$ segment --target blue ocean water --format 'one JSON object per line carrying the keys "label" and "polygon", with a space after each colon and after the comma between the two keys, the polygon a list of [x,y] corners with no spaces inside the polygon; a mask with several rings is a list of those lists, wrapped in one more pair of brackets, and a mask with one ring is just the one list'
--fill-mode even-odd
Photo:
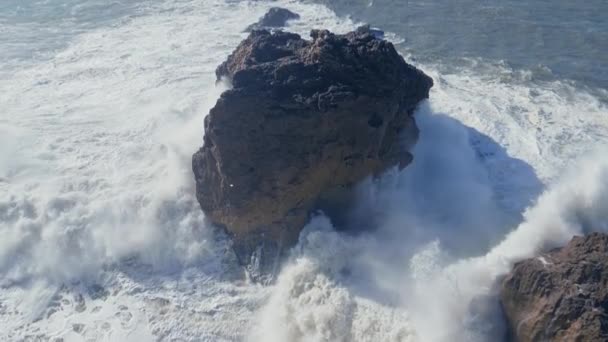
{"label": "blue ocean water", "polygon": [[531,0],[527,1],[511,0],[325,0],[320,1],[342,15],[349,15],[354,19],[361,20],[389,31],[395,32],[405,39],[403,45],[417,58],[424,62],[440,62],[453,70],[463,64],[471,64],[467,59],[481,59],[493,63],[502,63],[514,68],[520,68],[533,71],[536,78],[547,80],[559,79],[576,81],[583,86],[608,89],[608,1],[602,0],[577,1],[563,0]]}
{"label": "blue ocean water", "polygon": [[[535,71],[537,79],[564,79],[576,81],[585,86],[608,89],[608,0],[594,0],[578,2],[567,0],[535,0],[527,1],[505,0],[318,0],[336,12],[398,34],[404,38],[403,46],[423,62],[440,62],[453,68],[471,62],[464,60],[480,58],[495,63],[504,63],[512,67]],[[50,0],[5,0],[0,3],[0,42],[3,48],[0,54],[0,63],[9,59],[35,57],[47,50],[64,46],[72,36],[80,31],[104,25],[113,25],[119,19],[127,19],[141,14],[144,8],[154,5],[158,1]]]}

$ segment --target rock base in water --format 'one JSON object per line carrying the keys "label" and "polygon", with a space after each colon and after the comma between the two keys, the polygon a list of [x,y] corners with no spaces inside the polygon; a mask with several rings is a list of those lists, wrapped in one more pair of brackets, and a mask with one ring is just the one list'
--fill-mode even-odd
{"label": "rock base in water", "polygon": [[241,263],[255,265],[264,272],[271,270],[284,248],[294,245],[312,210],[320,209],[335,210],[348,202],[348,188],[370,175],[376,175],[392,166],[404,167],[413,160],[408,150],[417,140],[418,132],[412,115],[418,103],[428,97],[433,80],[403,60],[390,42],[378,39],[366,28],[340,36],[324,30],[311,32],[312,40],[305,40],[296,34],[281,32],[253,31],[217,70],[217,76],[230,78],[233,88],[224,92],[205,120],[204,146],[192,157],[197,189],[197,197],[201,207],[211,221],[226,228],[233,238],[235,250]]}
{"label": "rock base in water", "polygon": [[271,7],[268,11],[259,21],[251,25],[246,28],[245,32],[249,32],[255,30],[267,29],[276,28],[280,28],[285,26],[289,20],[295,20],[301,18],[298,14],[291,11],[287,9],[278,7]]}

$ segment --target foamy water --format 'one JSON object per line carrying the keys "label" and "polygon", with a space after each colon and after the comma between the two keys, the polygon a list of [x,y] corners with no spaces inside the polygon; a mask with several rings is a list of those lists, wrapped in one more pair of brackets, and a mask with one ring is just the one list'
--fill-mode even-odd
{"label": "foamy water", "polygon": [[402,341],[495,340],[502,330],[493,283],[517,260],[566,242],[573,234],[608,228],[608,161],[602,148],[608,141],[608,109],[597,98],[564,82],[531,83],[524,71],[493,64],[486,73],[466,69],[443,76],[440,65],[418,65],[436,80],[429,100],[416,113],[421,132],[414,163],[403,172],[390,171],[379,180],[361,183],[358,213],[375,224],[375,231],[356,236],[335,232],[326,217],[313,218],[273,287],[246,283],[225,236],[206,223],[194,197],[189,158],[202,142],[202,119],[226,85],[215,85],[214,69],[245,35],[239,32],[273,5],[284,5],[303,16],[289,28],[304,35],[312,28],[323,27],[339,32],[351,31],[358,23],[337,16],[324,6],[296,2],[176,1],[133,4],[108,10],[98,24],[88,24],[91,8],[69,1],[65,10],[46,15],[62,25],[43,31],[62,41],[36,41],[36,54],[20,47],[20,34],[30,27],[51,28],[38,20],[22,23],[3,21],[0,25],[10,35],[0,71],[0,311],[0,340],[62,338],[66,341],[200,341]]}

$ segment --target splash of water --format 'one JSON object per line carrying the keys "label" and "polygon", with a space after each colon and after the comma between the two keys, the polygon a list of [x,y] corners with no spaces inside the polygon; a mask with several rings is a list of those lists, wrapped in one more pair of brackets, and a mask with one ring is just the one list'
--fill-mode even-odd
{"label": "splash of water", "polygon": [[[291,262],[280,276],[268,305],[261,312],[261,326],[258,331],[258,341],[274,336],[300,341],[322,341],[341,340],[366,341],[376,339],[400,341],[449,341],[453,340],[484,341],[501,339],[505,331],[497,296],[497,281],[510,270],[513,263],[550,248],[563,245],[574,235],[608,228],[608,158],[601,152],[577,162],[571,172],[546,190],[521,217],[511,217],[508,210],[495,195],[495,190],[482,161],[469,141],[477,132],[424,106],[417,115],[419,124],[431,134],[423,135],[414,152],[418,159],[401,174],[389,173],[377,182],[369,182],[361,189],[368,203],[358,208],[358,215],[378,216],[376,231],[352,237],[335,232],[326,218],[315,218],[304,232]],[[375,302],[377,311],[384,312],[375,324],[392,325],[388,313],[407,312],[408,324],[403,334],[385,335],[366,332],[358,336],[356,327],[362,323],[351,321],[336,323],[337,317],[352,317],[359,304],[367,300]],[[284,329],[275,335],[271,325],[277,322]],[[509,224],[520,221],[515,228],[509,230]],[[327,327],[339,327],[339,334]],[[260,339],[259,331],[268,332]]]}

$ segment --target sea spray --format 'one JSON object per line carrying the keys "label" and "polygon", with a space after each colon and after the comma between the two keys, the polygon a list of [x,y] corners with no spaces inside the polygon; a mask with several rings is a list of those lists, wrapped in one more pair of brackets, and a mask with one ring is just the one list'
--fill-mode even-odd
{"label": "sea spray", "polygon": [[[377,227],[373,232],[356,235],[334,232],[326,218],[315,218],[304,233],[292,261],[280,276],[268,306],[262,310],[262,324],[257,331],[271,331],[270,323],[282,316],[284,329],[298,331],[281,335],[300,341],[328,341],[326,329],[320,322],[307,325],[301,322],[317,321],[319,317],[304,319],[287,319],[284,313],[314,312],[309,306],[321,305],[310,301],[308,290],[343,293],[346,287],[349,294],[343,302],[356,303],[370,297],[384,312],[407,311],[414,329],[397,340],[446,341],[457,339],[471,341],[484,341],[502,338],[505,328],[496,293],[497,281],[510,270],[513,263],[547,249],[562,245],[574,235],[595,230],[608,230],[608,159],[600,151],[577,162],[570,172],[552,186],[524,213],[522,222],[486,253],[470,250],[467,257],[466,252],[470,245],[476,245],[484,234],[504,234],[509,228],[498,226],[504,213],[490,195],[470,196],[467,187],[449,191],[452,197],[460,192],[460,200],[472,203],[471,210],[460,210],[452,216],[446,202],[424,202],[430,211],[441,215],[426,217],[425,210],[410,210],[411,201],[397,201],[399,197],[386,196],[397,186],[402,200],[405,194],[417,194],[410,183],[395,181],[393,177],[408,179],[407,170],[401,175],[388,174],[370,186],[376,187],[376,192],[368,190],[364,192],[386,210],[379,216],[385,218],[395,214],[401,224],[400,230],[390,224]],[[433,165],[453,172],[446,172],[442,177],[453,177],[463,168],[483,174],[483,164],[472,157],[466,166],[457,166],[465,160],[448,160],[445,165]],[[475,177],[468,173],[460,173],[460,181],[468,180],[468,184],[493,193],[486,177]],[[345,303],[324,311],[329,322],[333,316],[342,317]],[[430,184],[433,180],[442,183],[436,172],[421,184]],[[418,113],[430,116],[420,121],[439,119],[442,114]],[[422,135],[420,144],[427,154],[433,155],[433,148],[425,149],[425,139]],[[465,156],[470,145],[463,139],[461,155]],[[351,335],[352,340],[367,340],[368,335]],[[350,334],[354,334],[356,323],[345,325]],[[400,205],[391,205],[381,199],[396,201]],[[322,285],[309,277],[324,279]],[[409,172],[416,173],[416,161]],[[455,126],[446,125],[443,129],[453,130]],[[460,239],[452,237],[459,232],[463,234]],[[477,224],[480,215],[487,218]],[[444,147],[435,141],[431,146]],[[425,224],[431,229],[424,234]],[[383,339],[388,335],[373,335]],[[447,138],[453,143],[459,139]],[[368,213],[378,214],[377,210]]]}
{"label": "sea spray", "polygon": [[[524,221],[486,254],[482,256],[459,260],[448,263],[446,267],[436,269],[428,275],[415,296],[423,306],[438,318],[439,325],[446,329],[438,330],[433,328],[434,324],[420,323],[417,330],[426,341],[447,341],[455,336],[450,332],[461,332],[468,337],[477,332],[468,330],[467,319],[471,319],[475,312],[470,311],[475,300],[491,297],[496,302],[496,282],[511,269],[513,263],[531,257],[549,249],[565,245],[573,236],[591,232],[592,231],[608,231],[608,158],[605,150],[583,157],[561,180],[551,187],[539,198],[537,203],[526,212]],[[482,317],[489,325],[500,318],[497,306],[491,317]],[[484,340],[501,337],[482,335]],[[415,317],[429,317],[422,314]]]}

